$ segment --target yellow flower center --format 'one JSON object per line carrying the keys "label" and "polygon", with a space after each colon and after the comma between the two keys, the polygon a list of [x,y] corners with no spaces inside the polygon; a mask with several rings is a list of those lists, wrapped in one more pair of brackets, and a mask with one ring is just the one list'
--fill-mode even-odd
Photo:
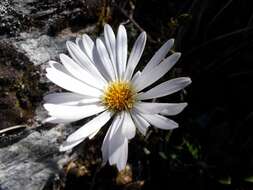
{"label": "yellow flower center", "polygon": [[101,99],[104,106],[106,106],[109,110],[117,112],[125,110],[128,110],[132,108],[135,101],[135,96],[136,94],[133,88],[129,82],[121,81],[115,81],[110,83],[109,84],[106,88],[105,87],[104,93]]}

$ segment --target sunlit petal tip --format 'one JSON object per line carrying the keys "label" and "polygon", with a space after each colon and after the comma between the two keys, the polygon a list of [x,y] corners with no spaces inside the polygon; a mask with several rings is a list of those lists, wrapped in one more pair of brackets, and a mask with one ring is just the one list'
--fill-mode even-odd
{"label": "sunlit petal tip", "polygon": [[50,104],[46,103],[42,105],[44,106],[43,107],[48,111],[50,110]]}
{"label": "sunlit petal tip", "polygon": [[173,46],[175,41],[175,39],[173,38],[172,38],[167,41],[173,45],[170,46]]}
{"label": "sunlit petal tip", "polygon": [[174,54],[177,58],[178,56],[178,60],[181,56],[183,54],[180,52],[175,52]]}
{"label": "sunlit petal tip", "polygon": [[122,24],[120,24],[118,30],[120,30],[126,32],[126,29],[124,25]]}
{"label": "sunlit petal tip", "polygon": [[191,84],[192,82],[191,78],[189,77],[180,77],[183,78],[185,81],[185,87]]}
{"label": "sunlit petal tip", "polygon": [[112,30],[112,27],[108,24],[106,23],[104,26],[104,30]]}
{"label": "sunlit petal tip", "polygon": [[72,42],[68,40],[67,42],[66,40],[66,45],[68,49],[70,47]]}
{"label": "sunlit petal tip", "polygon": [[147,35],[146,31],[142,31],[144,32],[141,32],[141,36],[145,38],[147,37]]}

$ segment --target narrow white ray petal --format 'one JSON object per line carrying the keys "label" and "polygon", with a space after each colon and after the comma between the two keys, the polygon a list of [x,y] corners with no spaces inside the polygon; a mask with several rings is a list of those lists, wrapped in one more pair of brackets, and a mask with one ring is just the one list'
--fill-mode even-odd
{"label": "narrow white ray petal", "polygon": [[158,80],[162,77],[173,67],[180,57],[181,55],[181,53],[174,53],[163,61],[149,72],[145,73],[142,73],[140,77],[135,81],[134,85],[136,90],[139,91],[140,91],[152,84]]}
{"label": "narrow white ray petal", "polygon": [[105,41],[106,47],[108,51],[109,55],[111,61],[115,72],[116,77],[117,79],[118,71],[117,73],[116,62],[116,41],[114,33],[111,27],[109,26],[111,25],[105,24],[104,29]]}
{"label": "narrow white ray petal", "polygon": [[113,120],[109,128],[103,141],[102,147],[101,148],[103,159],[103,164],[104,164],[108,161],[110,153],[109,151],[110,143],[111,138],[115,135],[115,133],[117,130],[119,126],[120,118],[118,115],[116,115]]}
{"label": "narrow white ray petal", "polygon": [[123,167],[125,161],[125,165],[127,159],[125,156],[127,155],[125,151],[126,147],[126,143],[129,141],[127,139],[122,132],[122,126],[121,128],[123,116],[119,118],[121,118],[119,122],[118,120],[117,127],[116,125],[117,128],[109,141],[109,162],[111,165],[116,164],[118,168],[118,166]]}
{"label": "narrow white ray petal", "polygon": [[148,129],[150,125],[146,120],[135,111],[132,111],[131,114],[132,117],[136,127],[137,127],[140,132],[141,133],[145,136]]}
{"label": "narrow white ray petal", "polygon": [[178,124],[172,120],[169,119],[163,116],[156,114],[144,114],[140,113],[141,116],[146,119],[149,123],[155,127],[166,130],[173,129],[178,127]]}
{"label": "narrow white ray petal", "polygon": [[107,70],[107,69],[102,61],[98,52],[97,47],[94,47],[92,51],[92,57],[94,61],[93,64],[94,62],[94,66],[95,64],[98,70],[105,79],[107,82],[111,81],[111,79],[110,75]]}
{"label": "narrow white ray petal", "polygon": [[122,134],[129,139],[131,139],[135,136],[136,130],[136,129],[135,125],[129,113],[127,111],[126,113],[125,111],[124,116],[122,123]]}
{"label": "narrow white ray petal", "polygon": [[101,101],[99,98],[94,98],[86,96],[73,93],[63,92],[61,93],[55,93],[49,94],[45,96],[43,98],[46,103],[58,104],[65,105],[70,105],[74,106],[75,105],[79,105],[92,104],[97,103]]}
{"label": "narrow white ray petal", "polygon": [[112,127],[111,125],[110,128],[109,128],[103,141],[102,147],[101,148],[103,160],[102,165],[105,165],[109,158],[109,137],[110,131]]}
{"label": "narrow white ray petal", "polygon": [[84,46],[84,51],[90,60],[94,62],[93,55],[92,56],[93,52],[92,54],[93,49],[95,46],[94,42],[93,41],[87,34],[83,34],[82,38],[83,48]]}
{"label": "narrow white ray petal", "polygon": [[99,128],[98,130],[88,136],[89,139],[92,139],[94,136],[95,138],[95,136],[100,130]]}
{"label": "narrow white ray petal", "polygon": [[131,79],[135,69],[142,55],[143,51],[145,47],[146,41],[146,32],[142,32],[139,36],[135,42],[135,43],[132,50],[128,60],[127,66],[124,78],[127,80],[129,80]]}
{"label": "narrow white ray petal", "polygon": [[125,27],[122,25],[120,25],[118,29],[116,44],[116,50],[117,64],[117,68],[119,73],[119,77],[122,78],[126,68],[127,58],[127,33]]}
{"label": "narrow white ray petal", "polygon": [[184,88],[190,84],[191,83],[191,79],[187,77],[182,77],[173,79],[170,80],[160,84],[149,90],[139,95],[138,93],[137,99],[139,100],[143,100],[155,98],[166,96],[176,92]]}
{"label": "narrow white ray petal", "polygon": [[43,105],[45,109],[49,112],[49,115],[60,119],[64,119],[69,120],[67,119],[74,120],[79,120],[96,114],[101,112],[105,110],[106,109],[102,106],[94,104],[95,105],[76,106],[71,106],[56,104],[51,104],[47,103]]}
{"label": "narrow white ray petal", "polygon": [[119,157],[116,164],[118,171],[120,171],[124,169],[125,169],[127,163],[128,155],[128,141],[126,137],[124,140],[124,141],[119,150],[118,157]]}
{"label": "narrow white ray petal", "polygon": [[137,81],[135,80],[139,80],[137,79],[141,76],[141,72],[139,71],[137,71],[134,75],[131,80],[132,85],[133,84]]}
{"label": "narrow white ray petal", "polygon": [[186,103],[176,103],[174,104],[173,104],[168,108],[161,111],[160,114],[168,116],[171,116],[176,115],[183,111],[188,104]]}
{"label": "narrow white ray petal", "polygon": [[60,147],[59,149],[61,152],[70,150],[74,147],[81,143],[83,140],[84,142],[84,138],[76,141],[68,142],[67,141],[63,142],[63,143]]}
{"label": "narrow white ray petal", "polygon": [[[80,82],[85,85],[80,86],[80,88],[84,86],[90,88],[91,86],[86,84],[86,83],[82,81],[72,73],[67,70],[64,66],[64,65],[54,61],[50,61],[48,62],[50,67],[46,69],[46,71],[50,71],[50,68],[52,72],[53,70],[57,72],[59,71],[61,73],[65,74],[65,76],[71,77],[76,80],[80,83]],[[81,94],[84,96],[88,96],[87,97],[89,96]],[[63,88],[65,87],[60,86]],[[89,97],[91,97],[90,94]],[[93,86],[92,88],[94,88]]]}
{"label": "narrow white ray petal", "polygon": [[67,138],[68,143],[69,142],[77,140],[88,137],[88,136],[92,134],[103,127],[110,119],[112,117],[112,113],[108,111],[105,111],[91,120],[87,123],[72,134]]}
{"label": "narrow white ray petal", "polygon": [[78,64],[69,57],[68,56],[64,54],[60,54],[60,59],[66,69],[74,76],[80,80],[86,83],[87,84],[99,89],[103,89],[106,83],[102,80],[100,78],[94,77],[91,73],[84,69]]}
{"label": "narrow white ray petal", "polygon": [[65,124],[76,121],[75,119],[61,119],[54,117],[49,117],[45,119],[41,122],[44,123],[52,123],[56,124],[60,123]]}
{"label": "narrow white ray petal", "polygon": [[86,98],[90,98],[92,97],[77,94],[68,92],[61,92],[59,93],[55,93],[49,94],[43,97],[43,100],[47,102],[47,103],[60,104],[68,102],[76,102]]}
{"label": "narrow white ray petal", "polygon": [[108,74],[103,65],[103,64],[100,59],[98,54],[97,49],[94,42],[93,41],[87,34],[84,34],[82,37],[82,41],[84,49],[84,51],[92,63],[97,69],[102,76],[105,82],[106,80],[106,83],[110,79]]}
{"label": "narrow white ray petal", "polygon": [[50,60],[49,62],[48,62],[50,67],[48,67],[62,72],[66,74],[71,76],[71,77],[75,78],[75,76],[74,76],[69,72],[67,70],[62,64],[55,61]]}
{"label": "narrow white ray petal", "polygon": [[167,41],[155,54],[147,64],[143,70],[143,73],[146,73],[152,69],[162,61],[168,53],[170,49],[171,49],[174,44],[174,39],[171,39]]}
{"label": "narrow white ray petal", "polygon": [[101,39],[98,38],[96,41],[96,45],[98,53],[102,62],[104,66],[104,67],[109,75],[111,79],[111,80],[115,80],[116,78],[116,74],[112,63],[110,59],[107,51],[104,45],[104,44]]}
{"label": "narrow white ray petal", "polygon": [[122,127],[121,127],[123,119],[123,114],[119,114],[121,115],[117,115],[117,118],[115,118],[115,122],[113,126],[112,127],[111,131],[109,135],[109,162],[111,165],[116,164],[119,158],[120,149],[124,141],[124,137],[125,138],[122,133]]}
{"label": "narrow white ray petal", "polygon": [[75,41],[77,46],[79,46],[80,49],[85,53],[86,53],[83,45],[82,40],[81,38],[77,37]]}
{"label": "narrow white ray petal", "polygon": [[67,40],[66,45],[68,50],[72,58],[81,66],[85,69],[91,74],[98,79],[105,80],[102,76],[100,72],[98,71],[96,67],[88,57],[75,43],[68,41]]}
{"label": "narrow white ray petal", "polygon": [[81,37],[83,38],[77,38],[76,41],[77,46],[78,46],[83,53],[85,53],[85,54],[88,58],[90,61],[91,62],[96,66],[96,64],[94,62],[92,54],[93,48],[95,47],[94,43],[90,37],[86,34],[85,34]]}
{"label": "narrow white ray petal", "polygon": [[165,115],[176,115],[180,113],[187,105],[187,103],[162,103],[144,102],[138,102],[137,104],[136,102],[135,108],[139,111],[143,113],[150,114],[160,114],[158,113]]}
{"label": "narrow white ray petal", "polygon": [[67,90],[80,94],[93,97],[100,97],[102,93],[101,91],[86,84],[80,81],[65,73],[60,71],[53,68],[48,68],[46,69],[47,73],[47,75],[46,73],[47,78],[57,85]]}

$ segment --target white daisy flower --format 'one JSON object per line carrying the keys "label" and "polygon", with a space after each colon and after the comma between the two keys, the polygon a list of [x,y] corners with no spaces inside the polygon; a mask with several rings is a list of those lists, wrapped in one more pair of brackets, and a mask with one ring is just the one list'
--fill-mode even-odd
{"label": "white daisy flower", "polygon": [[144,90],[161,78],[173,67],[180,57],[181,53],[174,53],[166,57],[175,40],[170,39],[160,48],[146,65],[142,71],[134,72],[143,52],[146,41],[146,33],[142,32],[137,39],[128,58],[127,57],[128,48],[126,28],[120,24],[116,37],[110,25],[106,24],[104,28],[104,39],[97,38],[95,43],[88,35],[84,34],[81,38],[77,38],[75,43],[67,41],[67,48],[71,57],[64,54],[60,54],[61,64],[50,60],[50,67],[46,69],[46,74],[47,78],[57,85],[65,89],[70,92],[55,93],[48,95],[44,98],[46,102],[44,106],[50,116],[45,122],[58,123],[67,123],[72,122],[96,115],[94,118],[85,124],[67,138],[66,142],[61,145],[60,151],[66,151],[71,149],[83,141],[87,138],[93,138],[104,125],[110,121],[111,123],[103,142],[102,149],[103,161],[117,166],[118,170],[124,169],[127,163],[128,151],[128,141],[136,135],[136,127],[144,136],[151,125],[158,128],[167,130],[177,128],[179,124],[165,117],[178,114],[186,107],[187,103],[156,103],[148,101],[157,98],[166,96],[176,92],[182,89],[191,83],[191,79],[187,77],[176,78],[162,83],[148,90]]}

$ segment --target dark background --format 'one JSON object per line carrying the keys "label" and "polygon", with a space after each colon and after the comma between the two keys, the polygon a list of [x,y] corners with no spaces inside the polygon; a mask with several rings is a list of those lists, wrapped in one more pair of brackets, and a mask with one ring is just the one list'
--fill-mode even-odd
{"label": "dark background", "polygon": [[[182,58],[166,77],[190,76],[193,83],[183,91],[163,100],[173,102],[186,101],[189,105],[181,114],[173,118],[180,124],[179,128],[171,132],[152,129],[145,138],[139,135],[129,143],[129,157],[128,161],[130,168],[119,175],[115,168],[108,165],[101,169],[99,168],[100,148],[103,137],[103,133],[95,140],[83,144],[86,154],[80,156],[80,160],[75,161],[75,169],[66,170],[58,188],[67,190],[78,189],[171,189],[217,190],[222,189],[253,190],[253,140],[252,136],[253,116],[253,13],[252,0],[153,0],[91,1],[61,1],[57,2],[49,1],[34,2],[35,11],[32,16],[21,17],[17,14],[14,18],[1,17],[1,22],[11,23],[0,26],[1,39],[10,38],[17,38],[22,31],[30,31],[34,28],[41,29],[42,33],[54,37],[67,27],[74,33],[92,24],[96,26],[93,35],[102,33],[103,23],[110,23],[116,31],[118,24],[124,22],[129,34],[130,47],[142,29],[148,33],[148,39],[144,55],[141,61],[141,67],[143,67],[159,47],[169,38],[176,38],[174,50],[182,52]],[[40,87],[35,93],[25,92],[25,98],[20,94],[13,96],[22,103],[20,110],[34,110],[41,100],[41,94],[49,89],[39,83]],[[18,117],[13,121],[8,119],[9,115],[5,112],[0,114],[0,118],[7,118],[3,123],[20,123],[32,117],[30,112],[22,118]],[[10,88],[9,73],[5,79],[0,80],[2,87],[7,91],[15,91],[19,88]],[[54,13],[34,16],[39,11],[50,10],[56,8]],[[88,171],[80,174],[79,170],[84,164]],[[31,71],[28,68],[16,68],[17,72]],[[2,99],[1,109],[10,111]],[[27,83],[25,90],[34,89],[33,84]],[[11,64],[3,66],[1,71],[9,69]],[[53,189],[53,185],[49,186],[45,189]],[[16,18],[21,24],[14,22]],[[6,53],[1,52],[6,58]]]}

